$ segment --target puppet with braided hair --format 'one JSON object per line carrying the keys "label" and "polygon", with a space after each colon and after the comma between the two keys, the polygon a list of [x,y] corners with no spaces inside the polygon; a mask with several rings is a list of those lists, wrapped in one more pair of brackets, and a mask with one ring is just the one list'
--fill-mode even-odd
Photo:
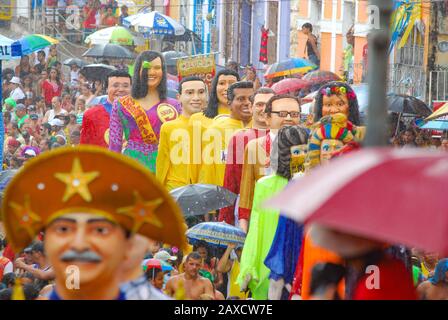
{"label": "puppet with braided hair", "polygon": [[[237,281],[243,289],[248,288],[251,290],[253,299],[267,300],[270,287],[270,282],[269,277],[271,272],[265,264],[265,260],[271,248],[277,230],[277,226],[279,222],[279,211],[268,209],[262,204],[274,194],[283,190],[294,175],[302,170],[305,158],[304,153],[308,139],[308,130],[300,126],[287,126],[280,129],[273,143],[271,154],[271,167],[275,173],[261,178],[256,182],[249,231],[247,235],[241,258],[240,272]],[[284,276],[281,275],[275,278],[276,281]],[[280,284],[280,291],[284,285]]]}

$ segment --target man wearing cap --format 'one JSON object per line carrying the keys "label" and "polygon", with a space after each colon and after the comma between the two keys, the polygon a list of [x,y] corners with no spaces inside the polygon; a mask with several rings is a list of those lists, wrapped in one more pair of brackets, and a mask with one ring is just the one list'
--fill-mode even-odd
{"label": "man wearing cap", "polygon": [[17,104],[14,115],[14,121],[17,122],[18,128],[21,129],[27,118],[28,120],[29,116],[27,113],[27,110],[25,105],[20,103],[21,104]]}
{"label": "man wearing cap", "polygon": [[102,99],[99,104],[87,110],[83,116],[80,141],[81,144],[88,144],[100,146],[105,148],[109,148],[109,128],[110,116],[112,108],[112,105],[116,99],[130,94],[131,90],[131,77],[127,72],[117,70],[111,72],[107,77],[106,81],[107,91],[107,96]]}
{"label": "man wearing cap", "polygon": [[44,246],[46,255],[55,272],[55,286],[49,297],[50,300],[88,300],[102,300],[127,299],[120,287],[122,266],[127,263],[136,233],[177,246],[184,247],[186,241],[182,215],[179,208],[167,192],[143,166],[134,160],[117,153],[113,153],[105,149],[92,146],[80,146],[75,148],[70,147],[49,151],[29,161],[14,177],[8,185],[4,194],[2,216],[7,238],[15,252],[19,252],[29,244],[40,231],[44,232]]}
{"label": "man wearing cap", "polygon": [[15,76],[10,80],[10,82],[12,85],[13,89],[10,94],[10,98],[14,99],[16,102],[19,101],[23,100],[25,97],[25,95],[23,91],[20,86],[21,84],[20,78],[19,78]]}

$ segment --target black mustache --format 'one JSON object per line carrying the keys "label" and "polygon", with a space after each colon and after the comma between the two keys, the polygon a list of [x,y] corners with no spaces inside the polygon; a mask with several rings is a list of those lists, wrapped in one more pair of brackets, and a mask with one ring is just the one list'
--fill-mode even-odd
{"label": "black mustache", "polygon": [[102,258],[97,254],[91,251],[77,252],[73,250],[69,250],[64,253],[60,258],[61,261],[66,262],[78,261],[87,262],[101,262]]}

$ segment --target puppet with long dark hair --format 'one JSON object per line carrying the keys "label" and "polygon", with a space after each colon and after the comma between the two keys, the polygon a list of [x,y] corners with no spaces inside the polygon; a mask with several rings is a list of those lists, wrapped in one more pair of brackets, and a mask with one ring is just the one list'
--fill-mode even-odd
{"label": "puppet with long dark hair", "polygon": [[240,80],[240,76],[235,71],[227,69],[223,69],[216,74],[211,84],[211,90],[209,94],[209,98],[208,103],[206,109],[202,112],[192,115],[190,122],[193,121],[199,121],[202,127],[207,128],[215,117],[222,114],[229,114],[230,110],[227,101],[227,90],[230,85]]}
{"label": "puppet with long dark hair", "polygon": [[342,113],[346,115],[348,119],[353,125],[357,126],[361,125],[358,102],[357,97],[354,91],[347,83],[335,81],[334,82],[330,82],[320,87],[315,97],[314,110],[314,121],[317,122],[324,116],[338,113]]}
{"label": "puppet with long dark hair", "polygon": [[155,172],[156,159],[158,150],[158,142],[160,133],[160,129],[163,123],[169,121],[176,119],[181,109],[178,101],[167,97],[167,72],[164,58],[160,53],[153,51],[144,51],[136,58],[134,73],[132,81],[132,90],[131,95],[120,98],[115,102],[112,111],[110,122],[110,142],[109,149],[121,153],[123,146],[123,133],[127,144],[123,153],[140,161],[153,172]]}
{"label": "puppet with long dark hair", "polygon": [[[308,141],[308,130],[300,126],[287,126],[280,129],[272,145],[271,158],[271,164],[274,174],[260,178],[255,185],[253,205],[251,215],[250,226],[243,249],[241,260],[240,273],[237,281],[243,289],[247,287],[251,290],[254,299],[267,300],[270,287],[270,274],[274,272],[276,280],[286,277],[288,282],[292,282],[291,276],[295,269],[288,266],[294,261],[283,260],[284,257],[296,254],[294,249],[300,241],[300,237],[291,237],[287,243],[283,236],[289,237],[289,234],[277,230],[279,219],[279,211],[267,208],[263,203],[268,199],[285,188],[289,181],[298,173],[304,170],[303,166],[305,159],[306,145]],[[283,250],[278,252],[278,256],[274,256],[275,250]],[[284,239],[276,239],[281,236]],[[276,247],[271,249],[272,245]],[[264,260],[268,258],[273,260]]]}
{"label": "puppet with long dark hair", "polygon": [[191,182],[196,184],[199,180],[199,173],[201,169],[201,153],[203,148],[202,143],[202,134],[212,123],[214,118],[221,115],[226,115],[230,114],[230,109],[228,104],[227,91],[230,85],[240,80],[240,77],[237,72],[229,69],[223,69],[216,74],[212,82],[207,108],[203,112],[199,112],[191,116],[189,122],[189,126],[192,136],[194,132],[199,132],[199,139],[194,139],[192,142],[193,163],[190,168]]}

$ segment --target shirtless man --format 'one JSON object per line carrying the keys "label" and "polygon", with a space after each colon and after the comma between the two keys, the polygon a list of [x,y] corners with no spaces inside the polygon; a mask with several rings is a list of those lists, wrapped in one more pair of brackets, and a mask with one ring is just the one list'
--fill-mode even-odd
{"label": "shirtless man", "polygon": [[209,279],[203,277],[199,275],[199,271],[202,265],[202,259],[198,252],[193,252],[188,255],[184,264],[184,268],[185,272],[181,274],[172,277],[167,281],[166,286],[165,293],[170,296],[174,297],[177,290],[178,290],[180,283],[185,289],[185,299],[190,300],[200,300],[201,295],[205,294],[214,297],[214,292],[212,284]]}
{"label": "shirtless man", "polygon": [[448,300],[448,259],[441,259],[437,264],[433,276],[419,285],[417,288],[417,292],[421,300]]}

